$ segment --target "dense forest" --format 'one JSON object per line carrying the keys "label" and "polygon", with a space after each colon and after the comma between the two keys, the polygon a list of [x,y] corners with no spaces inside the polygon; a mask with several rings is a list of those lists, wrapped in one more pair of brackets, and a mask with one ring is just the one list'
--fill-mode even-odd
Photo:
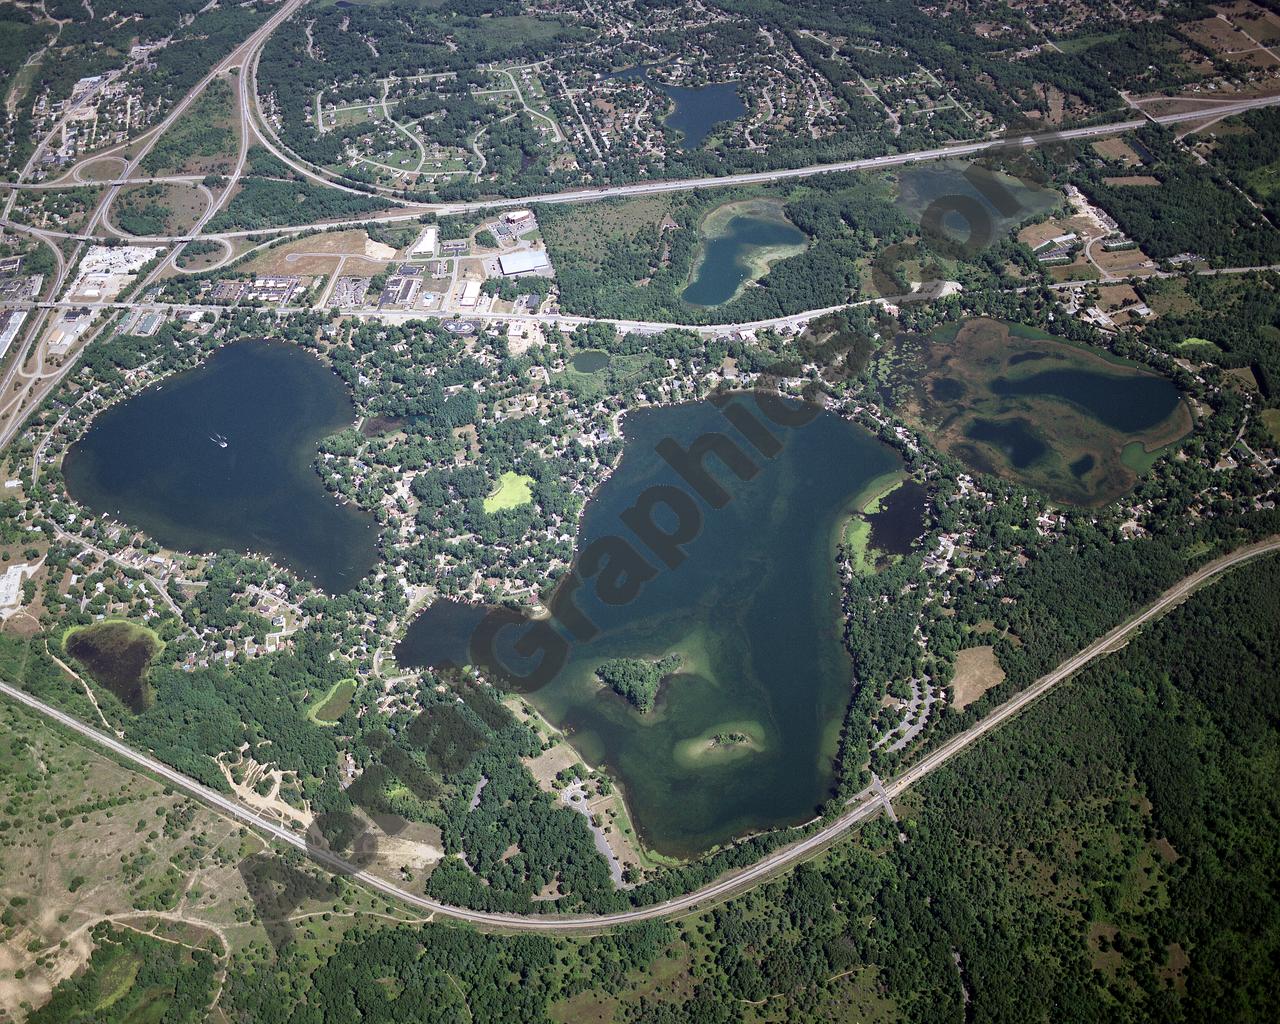
{"label": "dense forest", "polygon": [[1145,301],[1157,304],[1184,291],[1193,302],[1187,310],[1171,310],[1146,327],[1142,337],[1149,343],[1186,358],[1200,358],[1228,368],[1250,368],[1263,397],[1272,405],[1280,398],[1280,273],[1233,275],[1230,280],[1201,276],[1170,280],[1151,279],[1138,286]]}
{"label": "dense forest", "polygon": [[670,654],[655,662],[644,659],[630,658],[617,658],[604,661],[595,671],[600,680],[633,705],[642,713],[652,710],[662,681],[678,669],[681,659],[679,654]]}
{"label": "dense forest", "polygon": [[353,195],[308,182],[275,180],[248,176],[228,204],[209,222],[208,231],[222,231],[294,225],[339,218],[350,218],[388,208],[392,204],[380,197]]}
{"label": "dense forest", "polygon": [[1275,172],[1280,156],[1280,113],[1273,109],[1258,109],[1226,122],[1231,127],[1244,127],[1246,131],[1225,133],[1214,140],[1211,163],[1222,169],[1229,178],[1263,206],[1273,223],[1280,219],[1280,189],[1276,185]]}
{"label": "dense forest", "polygon": [[1215,267],[1267,265],[1280,262],[1280,235],[1246,199],[1210,167],[1200,165],[1176,147],[1171,131],[1151,126],[1137,134],[1155,161],[1143,171],[1160,179],[1159,188],[1105,184],[1105,169],[1095,169],[1080,176],[1077,182],[1092,200],[1113,216],[1125,233],[1155,259],[1164,259],[1184,253],[1199,255]]}

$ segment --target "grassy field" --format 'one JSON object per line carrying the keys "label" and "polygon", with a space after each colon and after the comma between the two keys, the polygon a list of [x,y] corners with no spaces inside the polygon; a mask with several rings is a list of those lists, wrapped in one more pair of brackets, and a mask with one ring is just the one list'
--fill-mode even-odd
{"label": "grassy field", "polygon": [[[235,825],[109,759],[70,740],[33,717],[7,703],[0,707],[0,777],[5,779],[4,829],[0,833],[0,901],[14,908],[11,924],[0,926],[0,1010],[20,1018],[18,1002],[41,1005],[55,982],[68,976],[88,958],[92,943],[83,928],[104,916],[172,912],[186,892],[189,921],[214,927],[234,922],[234,906],[246,900],[234,863],[261,845]],[[112,988],[127,992],[127,978]]]}
{"label": "grassy field", "polygon": [[238,143],[233,75],[213,80],[182,118],[161,137],[152,151],[143,160],[141,168],[150,174],[203,174],[215,171],[230,172],[236,157]]}
{"label": "grassy field", "polygon": [[534,480],[529,476],[509,471],[501,476],[495,490],[483,500],[483,505],[485,513],[491,513],[521,506],[532,501],[532,487]]}
{"label": "grassy field", "polygon": [[1276,443],[1280,445],[1280,409],[1264,409],[1260,414],[1262,421]]}
{"label": "grassy field", "polygon": [[[85,967],[96,944],[90,929],[109,915],[118,927],[151,932],[173,944],[241,952],[251,946],[267,948],[267,935],[238,865],[265,848],[256,834],[60,732],[39,718],[7,702],[0,702],[0,778],[4,781],[0,820],[0,908],[7,911],[0,922],[0,1021],[26,1020],[28,1007],[42,1007],[54,987]],[[301,961],[314,966],[353,926],[416,917],[363,889],[347,886],[338,897],[306,901],[297,909],[296,934]],[[128,962],[93,978],[96,1010],[127,1009],[122,1021],[158,1021],[167,1003],[154,992],[135,991]],[[23,677],[10,657],[16,649],[11,641],[0,645],[0,670],[6,679]],[[375,867],[392,874],[399,866],[379,860]]]}
{"label": "grassy field", "polygon": [[993,645],[982,645],[961,650],[956,655],[955,672],[952,684],[955,705],[960,709],[966,707],[1004,679],[1005,674],[998,663]]}
{"label": "grassy field", "polygon": [[626,388],[630,379],[642,371],[650,357],[641,353],[626,354],[611,354],[607,368],[586,372],[575,369],[571,362],[556,379],[563,381],[564,385],[584,399],[594,398],[608,391],[612,393]]}
{"label": "grassy field", "polygon": [[543,225],[543,232],[552,251],[566,251],[597,267],[605,262],[611,246],[620,240],[631,238],[639,232],[656,228],[675,206],[672,197],[666,194],[633,199],[609,200],[566,208],[564,214]]}
{"label": "grassy field", "polygon": [[138,185],[122,190],[112,205],[111,221],[121,230],[129,234],[143,236],[180,234],[188,231],[205,211],[208,204],[203,192],[194,185],[174,184]]}
{"label": "grassy field", "polygon": [[244,264],[242,270],[259,274],[311,275],[334,272],[340,257],[347,254],[343,275],[360,276],[372,276],[385,269],[389,261],[367,257],[369,238],[364,230],[354,229],[340,232],[328,232],[312,235],[265,250]]}
{"label": "grassy field", "polygon": [[347,679],[339,681],[324,695],[312,703],[307,713],[308,719],[318,725],[331,726],[336,724],[349,707],[356,692],[356,680]]}
{"label": "grassy field", "polygon": [[111,181],[118,177],[127,165],[127,161],[122,157],[109,156],[88,162],[81,167],[80,174],[85,180],[102,181]]}

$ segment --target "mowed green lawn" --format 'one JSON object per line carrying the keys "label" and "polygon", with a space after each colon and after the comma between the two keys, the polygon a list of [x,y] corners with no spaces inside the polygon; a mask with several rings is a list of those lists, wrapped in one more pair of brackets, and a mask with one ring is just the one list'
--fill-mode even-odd
{"label": "mowed green lawn", "polygon": [[500,476],[496,490],[484,499],[483,505],[484,511],[488,513],[515,508],[530,502],[533,498],[531,489],[534,479],[528,476],[509,471]]}

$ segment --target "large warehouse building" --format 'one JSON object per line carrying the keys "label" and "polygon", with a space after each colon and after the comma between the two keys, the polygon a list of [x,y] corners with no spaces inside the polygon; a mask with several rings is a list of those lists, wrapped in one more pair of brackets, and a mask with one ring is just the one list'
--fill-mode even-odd
{"label": "large warehouse building", "polygon": [[546,250],[523,250],[501,255],[498,259],[503,276],[515,276],[543,272],[550,269],[550,263]]}

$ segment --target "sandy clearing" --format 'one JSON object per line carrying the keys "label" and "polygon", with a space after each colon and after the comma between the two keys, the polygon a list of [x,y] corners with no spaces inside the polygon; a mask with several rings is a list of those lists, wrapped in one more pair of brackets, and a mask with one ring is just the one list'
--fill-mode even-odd
{"label": "sandy clearing", "polygon": [[975,701],[990,689],[1002,682],[1005,675],[996,658],[993,645],[983,645],[962,650],[957,654],[954,678],[952,684],[955,705],[962,709]]}

